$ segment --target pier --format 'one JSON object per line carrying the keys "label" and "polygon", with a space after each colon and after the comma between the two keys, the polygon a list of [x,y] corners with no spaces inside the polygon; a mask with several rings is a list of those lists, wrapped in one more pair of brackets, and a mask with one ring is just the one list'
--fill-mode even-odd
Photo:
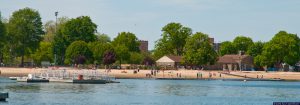
{"label": "pier", "polygon": [[116,83],[121,83],[116,81],[115,82],[115,78],[106,74],[102,73],[98,71],[90,70],[82,70],[70,71],[72,72],[65,70],[42,70],[39,72],[37,72],[33,74],[29,74],[28,77],[22,77],[17,79],[18,82],[29,82],[33,83],[44,82],[56,82],[67,83],[86,84],[97,84]]}

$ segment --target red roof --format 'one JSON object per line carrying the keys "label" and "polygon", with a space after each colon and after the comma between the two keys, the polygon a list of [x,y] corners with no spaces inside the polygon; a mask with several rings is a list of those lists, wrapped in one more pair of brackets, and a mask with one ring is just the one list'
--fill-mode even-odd
{"label": "red roof", "polygon": [[176,62],[181,62],[182,58],[182,56],[180,56],[168,55],[167,57]]}
{"label": "red roof", "polygon": [[221,57],[220,57],[218,61],[218,63],[239,63],[241,61],[243,63],[253,64],[253,57],[252,57],[248,55],[225,55]]}

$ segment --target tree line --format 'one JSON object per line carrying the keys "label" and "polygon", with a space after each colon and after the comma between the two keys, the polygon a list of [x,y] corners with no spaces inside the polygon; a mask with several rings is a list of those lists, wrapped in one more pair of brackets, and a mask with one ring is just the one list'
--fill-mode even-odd
{"label": "tree line", "polygon": [[195,66],[210,65],[215,64],[218,58],[226,54],[237,54],[241,51],[254,57],[254,63],[257,68],[261,68],[265,66],[272,67],[278,67],[283,64],[287,64],[293,66],[300,60],[300,41],[298,36],[284,31],[278,32],[270,41],[266,42],[259,41],[255,42],[249,37],[239,35],[232,41],[225,41],[221,43],[220,50],[216,51],[213,46],[213,42],[210,41],[209,35],[201,32],[193,32],[191,28],[184,26],[179,23],[172,22],[162,27],[162,31],[161,38],[155,42],[155,47],[153,51],[147,52],[141,52],[139,48],[140,43],[135,34],[130,32],[120,32],[117,37],[112,40],[108,35],[99,33],[96,31],[98,26],[91,20],[89,16],[80,16],[76,18],[60,17],[58,18],[57,22],[51,20],[43,24],[40,15],[38,11],[30,8],[23,8],[12,13],[11,17],[8,19],[0,18],[0,60],[1,64],[19,64],[20,66],[24,66],[24,62],[32,61],[39,66],[43,60],[53,62],[57,65],[86,64],[100,64],[108,66],[114,64],[120,64],[124,63],[133,64],[153,65],[156,60],[165,55],[172,55],[183,56],[183,63],[187,65]]}
{"label": "tree line", "polygon": [[95,64],[99,65],[102,64],[107,66],[118,62],[120,65],[121,63],[138,64],[153,65],[154,61],[149,52],[141,52],[139,48],[140,42],[134,33],[128,32],[120,32],[117,37],[112,40],[108,35],[99,33],[97,31],[97,25],[91,20],[89,16],[80,16],[76,18],[60,17],[57,21],[48,21],[43,25],[39,11],[29,8],[23,8],[12,13],[12,16],[7,19],[1,18],[0,25],[0,51],[1,49],[0,58],[1,64],[7,64],[24,66],[26,62],[33,62],[37,65],[41,65],[41,61],[47,61],[55,63],[55,65],[90,64]]}

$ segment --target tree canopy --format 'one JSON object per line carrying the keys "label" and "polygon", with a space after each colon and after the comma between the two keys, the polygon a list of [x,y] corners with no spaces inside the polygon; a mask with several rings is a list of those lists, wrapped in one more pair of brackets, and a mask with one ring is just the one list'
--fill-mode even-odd
{"label": "tree canopy", "polygon": [[39,47],[33,55],[32,53],[32,58],[33,58],[35,63],[39,65],[41,62],[42,61],[47,61],[52,62],[53,60],[53,53],[52,49],[53,51],[52,44],[49,42],[47,42],[41,41]]}
{"label": "tree canopy", "polygon": [[97,63],[102,63],[103,59],[102,61],[105,52],[110,51],[108,50],[113,50],[113,46],[109,43],[105,43],[97,41],[96,42],[92,42],[88,43],[88,46],[90,50],[93,54],[94,61]]}
{"label": "tree canopy", "polygon": [[135,52],[131,52],[130,55],[129,63],[132,64],[141,64],[143,59],[144,59],[143,55],[140,53]]}
{"label": "tree canopy", "polygon": [[57,19],[57,24],[55,21],[51,20],[46,22],[44,25],[45,34],[43,38],[43,41],[50,42],[52,43],[54,40],[55,34],[56,34],[55,32],[60,30],[61,27],[68,21],[70,20],[66,17],[61,17]]}
{"label": "tree canopy", "polygon": [[25,8],[14,12],[13,13],[9,20],[8,32],[10,37],[13,37],[14,40],[11,44],[16,47],[14,49],[12,48],[18,55],[22,57],[21,62],[21,66],[23,66],[24,58],[25,55],[29,55],[31,51],[32,52],[33,52],[38,48],[39,42],[40,42],[42,38],[41,35],[44,33],[43,30],[41,18],[39,12],[33,9],[29,8]]}
{"label": "tree canopy", "polygon": [[240,51],[247,52],[248,48],[252,45],[253,45],[253,42],[251,38],[249,37],[241,36],[237,36],[233,41],[233,45],[234,45],[236,49],[235,48],[236,52]]}
{"label": "tree canopy", "polygon": [[115,46],[123,46],[127,48],[129,50],[127,51],[134,52],[140,52],[139,47],[140,44],[136,36],[134,36],[136,35],[130,32],[122,32],[120,33],[119,33],[117,37],[112,41],[112,45]]}
{"label": "tree canopy", "polygon": [[66,59],[65,63],[70,64],[74,63],[79,64],[81,63],[79,62],[74,62],[77,60],[82,58],[87,59],[93,58],[92,57],[92,53],[89,49],[87,43],[83,41],[75,41],[69,46],[68,47],[66,51]]}
{"label": "tree canopy", "polygon": [[284,63],[286,63],[290,65],[295,65],[300,59],[300,42],[299,37],[295,34],[288,33],[284,31],[279,31],[272,39],[272,40],[266,43],[263,48],[262,54],[256,58],[256,62],[258,62],[261,64],[259,65],[275,66]]}
{"label": "tree canopy", "polygon": [[96,39],[95,32],[96,32],[97,26],[95,23],[93,23],[89,16],[81,16],[74,19],[72,19],[66,22],[64,27],[62,29],[62,34],[63,34],[65,39],[69,42],[78,41],[76,40],[81,40],[87,42],[91,42],[95,40]]}
{"label": "tree canopy", "polygon": [[155,50],[154,55],[156,55],[158,59],[159,58],[165,55],[176,55],[180,56],[183,55],[184,49],[183,49],[186,43],[186,39],[191,35],[192,35],[192,29],[187,27],[182,26],[180,23],[170,23],[168,24],[162,28],[162,38],[157,41],[156,42]]}
{"label": "tree canopy", "polygon": [[200,66],[201,65],[213,64],[215,63],[218,56],[217,55],[217,54],[213,48],[212,43],[210,43],[208,35],[204,34],[200,32],[197,32],[197,33],[193,35],[186,40],[186,44],[184,48],[185,48],[184,59],[185,63],[189,64],[190,65]]}
{"label": "tree canopy", "polygon": [[7,32],[6,31],[6,27],[4,23],[2,22],[1,11],[0,14],[0,51],[1,49],[0,56],[0,63],[4,62],[3,61],[3,51],[5,44],[6,40],[6,36]]}
{"label": "tree canopy", "polygon": [[247,53],[248,54],[254,57],[255,57],[261,54],[263,50],[264,44],[263,42],[259,41],[257,42],[256,42],[250,46],[249,47]]}
{"label": "tree canopy", "polygon": [[105,34],[101,34],[97,33],[96,36],[96,40],[101,43],[106,43],[111,42],[111,40],[109,36]]}
{"label": "tree canopy", "polygon": [[115,46],[114,49],[116,53],[117,57],[117,59],[120,63],[121,66],[122,62],[122,61],[126,61],[127,62],[130,58],[130,52],[128,48],[124,45],[118,45],[120,46]]}
{"label": "tree canopy", "polygon": [[221,56],[228,54],[236,54],[237,52],[237,51],[233,43],[229,41],[225,41],[221,43],[220,49],[219,53],[220,51],[220,55],[223,55]]}

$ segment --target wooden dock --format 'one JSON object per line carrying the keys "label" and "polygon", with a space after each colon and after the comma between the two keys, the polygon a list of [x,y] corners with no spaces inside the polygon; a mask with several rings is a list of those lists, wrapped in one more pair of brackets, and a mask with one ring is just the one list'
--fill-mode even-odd
{"label": "wooden dock", "polygon": [[6,101],[6,98],[9,98],[8,93],[0,93],[0,101]]}

